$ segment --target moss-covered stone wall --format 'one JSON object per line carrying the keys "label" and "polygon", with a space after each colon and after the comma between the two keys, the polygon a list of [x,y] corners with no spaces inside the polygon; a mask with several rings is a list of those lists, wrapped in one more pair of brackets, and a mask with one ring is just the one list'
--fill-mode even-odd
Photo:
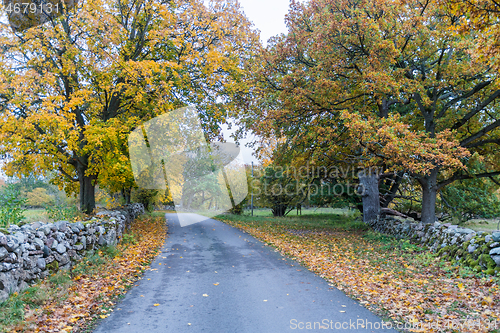
{"label": "moss-covered stone wall", "polygon": [[70,269],[75,261],[82,259],[86,252],[103,246],[114,245],[119,242],[124,231],[137,216],[144,213],[144,207],[140,204],[133,204],[120,209],[100,212],[88,220],[71,223],[67,221],[60,221],[53,223],[37,222],[21,226],[11,225],[8,229],[0,231],[0,301],[7,299],[9,294],[23,290],[33,283],[60,269]]}
{"label": "moss-covered stone wall", "polygon": [[500,231],[491,233],[482,231],[476,231],[448,223],[444,224],[437,222],[433,224],[424,224],[409,220],[401,220],[391,217],[388,217],[371,222],[371,227],[375,230],[385,234],[392,235],[398,238],[408,239],[414,243],[425,245],[432,251],[436,252],[440,255],[445,257],[454,263],[459,262],[470,267],[477,272],[484,272],[491,275],[500,275]]}

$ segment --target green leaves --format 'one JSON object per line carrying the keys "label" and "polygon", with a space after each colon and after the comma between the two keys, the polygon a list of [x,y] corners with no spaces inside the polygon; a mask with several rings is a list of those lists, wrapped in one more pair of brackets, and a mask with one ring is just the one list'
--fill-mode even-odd
{"label": "green leaves", "polygon": [[47,205],[45,208],[48,217],[54,221],[67,220],[72,220],[76,217],[78,212],[76,207],[73,205]]}
{"label": "green leaves", "polygon": [[16,188],[13,184],[9,184],[3,188],[0,192],[0,227],[8,228],[11,223],[16,225],[22,222],[24,218],[23,214],[25,210],[24,206],[27,200],[26,198],[21,197],[20,190]]}

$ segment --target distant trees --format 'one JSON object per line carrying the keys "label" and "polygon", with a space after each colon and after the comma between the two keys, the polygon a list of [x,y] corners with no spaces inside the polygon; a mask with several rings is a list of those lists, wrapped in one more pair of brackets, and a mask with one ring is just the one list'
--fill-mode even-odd
{"label": "distant trees", "polygon": [[256,196],[256,200],[260,205],[270,207],[274,216],[285,216],[299,204],[303,203],[308,198],[309,190],[307,180],[296,177],[288,172],[285,168],[276,166],[268,166],[262,169],[256,185],[253,189]]}
{"label": "distant trees", "polygon": [[53,196],[52,196],[48,193],[47,189],[40,187],[38,187],[25,194],[27,198],[26,204],[27,206],[40,208],[41,207],[45,207],[49,205],[55,204],[55,200]]}

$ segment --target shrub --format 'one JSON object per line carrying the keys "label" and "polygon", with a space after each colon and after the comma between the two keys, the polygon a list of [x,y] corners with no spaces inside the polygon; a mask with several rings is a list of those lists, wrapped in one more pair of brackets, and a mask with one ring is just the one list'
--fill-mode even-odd
{"label": "shrub", "polygon": [[142,189],[137,189],[137,190],[133,192],[132,197],[133,201],[136,202],[143,204],[145,208],[148,212],[152,212],[154,210],[154,206],[157,200],[157,197],[159,192],[158,190]]}
{"label": "shrub", "polygon": [[27,193],[27,200],[26,204],[29,206],[34,207],[46,207],[46,206],[54,204],[54,197],[48,194],[46,189],[44,188],[38,187]]}
{"label": "shrub", "polygon": [[25,218],[23,214],[26,210],[24,206],[26,202],[26,199],[21,197],[21,192],[12,185],[14,184],[10,184],[4,188],[0,193],[0,227],[7,228],[11,224],[21,224],[24,219]]}
{"label": "shrub", "polygon": [[135,235],[133,234],[123,234],[123,236],[121,242],[123,245],[127,245],[131,244],[133,245],[137,244],[137,240]]}
{"label": "shrub", "polygon": [[78,213],[77,207],[73,206],[60,205],[56,205],[54,206],[46,206],[45,209],[49,218],[55,221],[62,220],[70,220],[76,217]]}

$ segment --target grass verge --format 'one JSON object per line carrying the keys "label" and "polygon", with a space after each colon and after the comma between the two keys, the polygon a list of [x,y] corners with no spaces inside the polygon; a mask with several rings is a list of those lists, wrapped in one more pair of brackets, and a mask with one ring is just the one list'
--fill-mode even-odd
{"label": "grass verge", "polygon": [[85,258],[77,264],[71,272],[60,271],[55,274],[22,292],[13,294],[10,298],[0,304],[0,332],[64,332],[69,333],[90,332],[99,319],[105,319],[113,310],[113,306],[140,277],[157,254],[166,237],[166,226],[163,214],[142,215],[133,225],[130,232],[124,235],[122,242],[116,247],[106,247],[94,253],[89,252]]}
{"label": "grass verge", "polygon": [[392,237],[373,232],[355,220],[344,216],[332,214],[327,216],[308,216],[284,218],[236,216],[232,215],[219,216],[218,219],[238,228],[274,247],[281,253],[298,261],[303,265],[384,318],[390,318],[398,330],[412,332],[500,332],[500,297],[499,278],[481,275],[461,266],[454,266],[423,248]]}

